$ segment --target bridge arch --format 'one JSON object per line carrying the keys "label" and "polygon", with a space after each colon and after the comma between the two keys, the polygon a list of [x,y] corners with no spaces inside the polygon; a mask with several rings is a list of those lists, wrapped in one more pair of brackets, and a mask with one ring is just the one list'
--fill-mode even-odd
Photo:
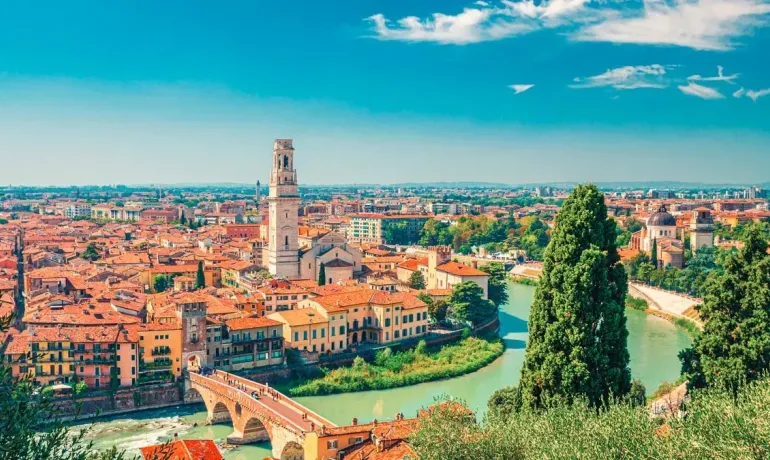
{"label": "bridge arch", "polygon": [[304,460],[304,448],[299,443],[292,441],[286,443],[281,453],[280,460]]}
{"label": "bridge arch", "polygon": [[193,388],[188,388],[184,395],[184,401],[187,402],[191,402],[195,401],[198,402],[203,401],[202,395],[199,393],[197,389]]}
{"label": "bridge arch", "polygon": [[219,401],[213,407],[210,411],[209,415],[209,419],[210,423],[214,424],[232,422],[232,417],[230,411],[227,405],[223,402]]}
{"label": "bridge arch", "polygon": [[253,417],[248,420],[244,426],[242,434],[243,439],[247,442],[262,442],[271,441],[269,432],[263,421],[256,417]]}

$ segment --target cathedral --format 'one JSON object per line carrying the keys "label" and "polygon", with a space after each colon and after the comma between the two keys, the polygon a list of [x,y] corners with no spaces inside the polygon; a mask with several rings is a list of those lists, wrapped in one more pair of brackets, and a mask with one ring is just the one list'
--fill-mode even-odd
{"label": "cathedral", "polygon": [[317,280],[323,264],[326,284],[354,278],[362,272],[362,253],[360,249],[349,246],[345,237],[335,232],[299,226],[299,209],[300,199],[298,190],[297,173],[294,167],[294,149],[292,139],[276,139],[274,143],[272,168],[270,176],[268,202],[269,206],[268,243],[265,249],[268,270],[275,278]]}

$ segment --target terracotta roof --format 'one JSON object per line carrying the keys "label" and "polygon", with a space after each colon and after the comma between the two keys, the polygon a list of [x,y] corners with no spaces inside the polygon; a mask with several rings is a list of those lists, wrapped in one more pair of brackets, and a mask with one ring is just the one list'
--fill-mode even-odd
{"label": "terracotta roof", "polygon": [[140,452],[145,460],[223,460],[222,455],[214,442],[210,440],[182,440],[169,443],[140,448]]}
{"label": "terracotta roof", "polygon": [[409,259],[399,264],[397,268],[401,268],[413,271],[419,270],[419,266],[428,266],[428,258],[420,258],[418,259]]}
{"label": "terracotta roof", "polygon": [[251,329],[281,325],[281,323],[275,320],[265,317],[251,317],[247,318],[229,320],[225,323],[230,330],[240,330]]}
{"label": "terracotta roof", "polygon": [[328,323],[328,320],[318,312],[311,308],[304,308],[302,309],[281,311],[270,314],[268,317],[278,322],[287,324],[290,326],[300,326],[312,324]]}
{"label": "terracotta roof", "polygon": [[352,264],[341,259],[337,258],[330,261],[324,264],[325,267],[330,268],[343,268],[352,267]]}
{"label": "terracotta roof", "polygon": [[457,262],[448,262],[435,268],[439,271],[442,271],[453,275],[460,276],[489,276],[488,274],[482,271],[466,265]]}

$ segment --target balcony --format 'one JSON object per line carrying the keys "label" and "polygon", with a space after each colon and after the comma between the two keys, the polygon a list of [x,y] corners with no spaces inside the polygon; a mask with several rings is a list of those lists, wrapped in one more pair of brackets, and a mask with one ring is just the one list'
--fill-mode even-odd
{"label": "balcony", "polygon": [[173,363],[170,359],[157,359],[151,362],[140,363],[140,372],[147,370],[164,369],[168,369],[172,367]]}
{"label": "balcony", "polygon": [[157,347],[152,350],[151,353],[152,356],[159,356],[170,355],[171,351],[170,347],[165,346],[163,347]]}

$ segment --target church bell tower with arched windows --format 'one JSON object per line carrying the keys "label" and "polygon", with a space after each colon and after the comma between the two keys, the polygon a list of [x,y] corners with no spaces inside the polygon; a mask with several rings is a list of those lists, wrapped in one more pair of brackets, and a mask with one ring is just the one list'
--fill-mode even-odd
{"label": "church bell tower with arched windows", "polygon": [[294,151],[292,139],[275,139],[273,154],[273,162],[269,185],[269,252],[268,269],[273,276],[294,279],[298,278],[299,268],[298,233],[298,209],[300,200],[298,191],[297,176],[293,161]]}

